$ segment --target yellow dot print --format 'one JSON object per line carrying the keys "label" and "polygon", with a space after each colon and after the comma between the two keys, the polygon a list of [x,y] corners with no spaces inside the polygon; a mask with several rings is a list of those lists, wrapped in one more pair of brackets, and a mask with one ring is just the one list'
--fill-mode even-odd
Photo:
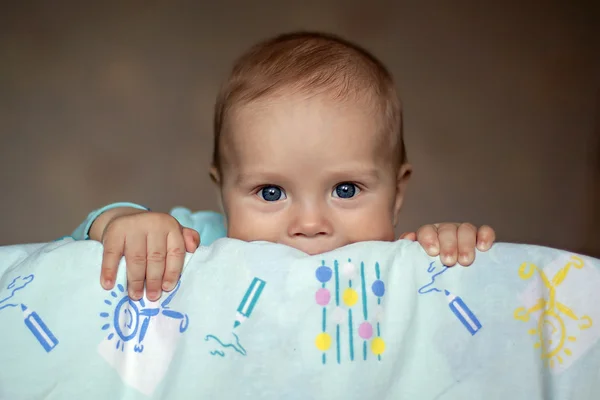
{"label": "yellow dot print", "polygon": [[351,307],[357,303],[358,299],[358,296],[357,291],[351,288],[347,288],[344,292],[342,297],[343,299],[344,304],[348,306],[349,307]]}
{"label": "yellow dot print", "polygon": [[329,334],[323,332],[318,335],[317,336],[315,342],[316,347],[321,351],[325,351],[329,349],[331,345],[331,338]]}
{"label": "yellow dot print", "polygon": [[385,343],[383,339],[379,337],[372,339],[371,346],[371,348],[372,352],[376,355],[381,355],[385,350]]}

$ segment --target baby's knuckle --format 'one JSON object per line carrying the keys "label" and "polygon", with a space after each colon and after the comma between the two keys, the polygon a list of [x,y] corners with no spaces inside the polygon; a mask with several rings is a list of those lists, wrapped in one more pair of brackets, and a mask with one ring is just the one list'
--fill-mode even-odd
{"label": "baby's knuckle", "polygon": [[182,247],[176,246],[175,247],[168,249],[168,256],[173,257],[180,257],[185,255],[185,251]]}
{"label": "baby's knuckle", "polygon": [[104,256],[117,256],[119,257],[123,254],[122,253],[121,251],[111,247],[105,246],[104,251]]}
{"label": "baby's knuckle", "polygon": [[145,264],[147,260],[147,255],[146,253],[136,252],[137,253],[128,254],[128,258],[130,263],[137,264]]}
{"label": "baby's knuckle", "polygon": [[144,276],[139,276],[141,277],[132,277],[128,278],[128,284],[131,286],[136,286],[143,285],[145,278]]}
{"label": "baby's knuckle", "polygon": [[167,256],[163,253],[159,251],[151,251],[147,256],[147,260],[153,262],[164,262],[166,257]]}

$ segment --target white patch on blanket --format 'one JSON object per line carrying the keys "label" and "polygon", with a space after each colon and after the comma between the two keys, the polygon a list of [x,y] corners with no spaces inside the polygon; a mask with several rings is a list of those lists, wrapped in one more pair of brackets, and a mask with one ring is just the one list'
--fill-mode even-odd
{"label": "white patch on blanket", "polygon": [[[159,314],[151,317],[145,336],[142,342],[143,352],[136,352],[135,347],[139,346],[138,341],[141,326],[145,317],[140,316],[138,330],[135,338],[121,343],[123,347],[116,348],[119,338],[116,334],[110,339],[106,338],[99,344],[97,351],[107,363],[117,371],[123,382],[147,396],[151,396],[166,374],[172,359],[181,335],[179,327],[181,321]],[[150,302],[146,300],[146,308],[160,307],[158,302]]]}

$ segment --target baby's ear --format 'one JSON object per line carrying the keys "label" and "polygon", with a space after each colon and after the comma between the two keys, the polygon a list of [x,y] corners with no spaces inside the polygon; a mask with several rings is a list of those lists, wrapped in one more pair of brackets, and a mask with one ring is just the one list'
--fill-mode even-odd
{"label": "baby's ear", "polygon": [[394,207],[394,214],[393,225],[396,226],[398,221],[399,215],[403,202],[409,180],[412,174],[412,165],[405,163],[399,167],[397,174],[396,189],[396,197]]}
{"label": "baby's ear", "polygon": [[220,185],[220,180],[221,182],[219,171],[216,166],[212,165],[209,170],[209,174],[211,178],[211,179],[216,185]]}

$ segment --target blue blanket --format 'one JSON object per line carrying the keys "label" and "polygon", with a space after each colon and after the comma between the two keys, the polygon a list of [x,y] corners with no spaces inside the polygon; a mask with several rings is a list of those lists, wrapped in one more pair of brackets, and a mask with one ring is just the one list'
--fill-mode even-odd
{"label": "blue blanket", "polygon": [[222,239],[187,256],[184,271],[176,289],[155,302],[127,298],[124,260],[114,290],[104,291],[98,282],[103,247],[97,242],[66,239],[57,242],[0,247],[0,399],[308,399],[597,399],[600,392],[600,260],[549,248],[498,243],[488,253],[478,253],[474,266],[448,268],[426,255],[419,245],[410,241],[357,243],[322,255],[312,257],[283,245]]}

